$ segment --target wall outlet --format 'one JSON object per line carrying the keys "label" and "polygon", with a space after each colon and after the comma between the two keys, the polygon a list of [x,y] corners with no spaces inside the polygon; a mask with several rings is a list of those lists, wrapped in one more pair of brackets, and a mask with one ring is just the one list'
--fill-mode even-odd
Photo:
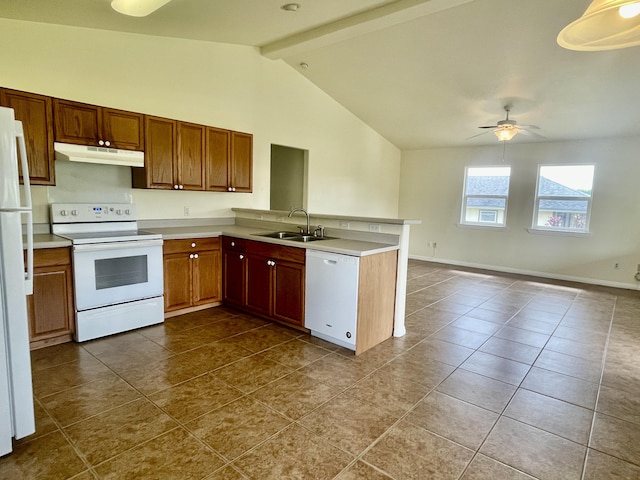
{"label": "wall outlet", "polygon": [[[340,221],[339,223],[339,227],[342,229],[349,229],[350,227],[350,225],[348,221]],[[639,267],[640,269],[640,266]]]}
{"label": "wall outlet", "polygon": [[380,224],[369,224],[369,231],[378,233],[381,231],[381,227]]}
{"label": "wall outlet", "polygon": [[617,261],[614,265],[614,269],[618,270],[620,267],[620,265]]}
{"label": "wall outlet", "polygon": [[190,208],[188,206],[184,206],[184,216],[189,216],[190,214]]}

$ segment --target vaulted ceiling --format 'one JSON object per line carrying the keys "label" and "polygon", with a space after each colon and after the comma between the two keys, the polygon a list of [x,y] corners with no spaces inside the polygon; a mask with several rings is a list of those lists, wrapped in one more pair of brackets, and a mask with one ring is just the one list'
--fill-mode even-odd
{"label": "vaulted ceiling", "polygon": [[118,31],[256,46],[267,59],[283,60],[401,149],[462,145],[496,144],[497,140],[491,133],[467,139],[483,131],[476,128],[504,119],[504,105],[512,105],[511,117],[521,124],[534,124],[543,138],[518,134],[511,142],[542,141],[640,135],[640,47],[600,52],[575,52],[558,47],[556,34],[567,24],[581,15],[591,1],[585,0],[294,0],[300,6],[296,12],[281,9],[286,0],[173,0],[145,18],[126,17],[111,10],[109,0],[22,0],[0,2],[0,17]]}

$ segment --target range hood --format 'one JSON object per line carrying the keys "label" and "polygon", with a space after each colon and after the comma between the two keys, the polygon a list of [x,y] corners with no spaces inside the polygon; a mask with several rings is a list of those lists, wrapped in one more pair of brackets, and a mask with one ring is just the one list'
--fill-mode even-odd
{"label": "range hood", "polygon": [[55,142],[54,147],[56,160],[78,162],[99,164],[125,166],[140,167],[144,167],[144,152],[111,148],[107,147],[87,146],[63,143]]}

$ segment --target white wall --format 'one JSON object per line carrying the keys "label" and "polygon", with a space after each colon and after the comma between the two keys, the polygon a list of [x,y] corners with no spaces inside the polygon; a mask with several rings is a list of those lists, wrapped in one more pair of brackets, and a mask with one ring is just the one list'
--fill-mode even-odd
{"label": "white wall", "polygon": [[[640,137],[627,138],[521,144],[507,143],[503,162],[501,143],[491,147],[446,148],[402,152],[399,217],[422,219],[422,224],[411,227],[410,255],[415,258],[429,259],[463,265],[483,267],[607,285],[637,288],[640,283],[633,279],[640,263],[640,210],[639,206],[640,154]],[[538,164],[556,164],[594,163],[595,169],[590,237],[529,233],[527,229],[531,227]],[[466,165],[503,165],[512,166],[506,230],[493,230],[488,227],[459,227],[464,171]],[[437,248],[428,248],[428,242],[436,242]],[[620,269],[614,269],[614,263],[620,263]]]}
{"label": "white wall", "polygon": [[[140,217],[147,219],[183,217],[183,206],[189,206],[192,217],[229,216],[231,207],[269,209],[270,144],[274,143],[309,150],[308,209],[315,213],[392,217],[397,217],[400,167],[400,151],[285,63],[264,58],[252,47],[129,34],[0,19],[0,44],[12,47],[0,49],[0,85],[5,87],[252,133],[254,137],[254,185],[252,194],[243,194],[130,190],[131,199],[139,206]],[[36,222],[46,222],[46,203],[54,197],[66,197],[68,192],[59,187],[36,187]],[[98,168],[95,175],[77,176],[89,192],[104,171]],[[118,188],[129,188],[118,182]]]}

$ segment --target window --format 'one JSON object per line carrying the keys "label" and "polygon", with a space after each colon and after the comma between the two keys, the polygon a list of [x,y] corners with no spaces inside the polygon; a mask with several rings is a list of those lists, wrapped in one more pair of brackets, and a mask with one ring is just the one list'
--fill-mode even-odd
{"label": "window", "polygon": [[465,178],[461,217],[461,224],[470,225],[505,226],[506,218],[506,213],[510,176],[510,167],[466,167],[465,172]]}
{"label": "window", "polygon": [[533,223],[533,228],[541,230],[588,233],[591,207],[592,190],[594,171],[594,165],[547,165],[539,167]]}

